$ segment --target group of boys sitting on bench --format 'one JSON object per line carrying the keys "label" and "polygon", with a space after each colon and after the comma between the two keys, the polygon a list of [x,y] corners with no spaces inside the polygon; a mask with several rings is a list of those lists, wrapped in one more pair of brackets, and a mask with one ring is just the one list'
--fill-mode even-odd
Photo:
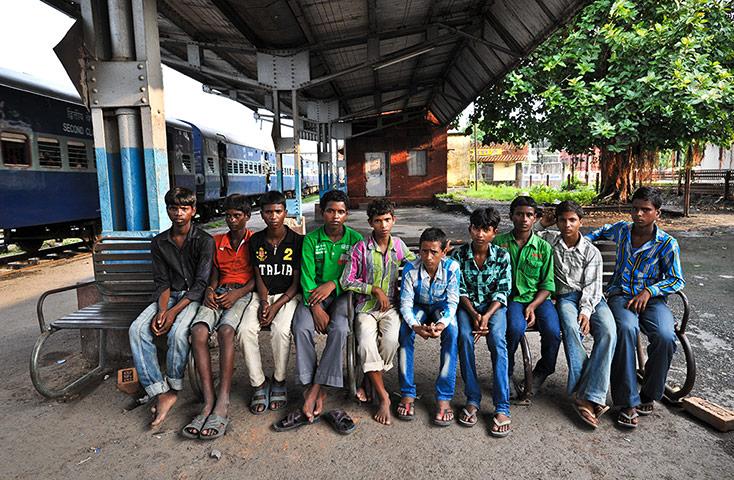
{"label": "group of boys sitting on bench", "polygon": [[[396,219],[391,203],[384,199],[373,200],[366,210],[372,233],[367,239],[345,225],[350,201],[342,191],[329,191],[319,199],[325,225],[302,237],[283,224],[287,214],[284,194],[274,191],[264,194],[259,204],[266,228],[256,234],[246,228],[252,210],[246,197],[234,193],[225,199],[224,210],[229,232],[212,237],[191,223],[196,211],[196,195],[187,188],[175,187],[164,196],[172,227],[151,240],[155,289],[151,305],[130,325],[129,336],[139,380],[150,397],[156,397],[152,426],[162,423],[182,388],[190,340],[205,399],[201,410],[183,430],[184,437],[211,440],[227,432],[230,388],[234,362],[235,340],[241,345],[253,390],[249,411],[256,415],[287,407],[286,371],[292,338],[296,349],[295,382],[306,386],[300,407],[272,425],[278,431],[288,431],[326,419],[339,434],[351,434],[356,425],[343,408],[322,413],[328,387],[343,387],[343,350],[349,331],[347,290],[355,292],[354,325],[364,382],[357,395],[361,401],[376,401],[375,421],[389,426],[392,417],[390,398],[382,378],[397,359],[401,398],[395,411],[401,420],[415,419],[414,343],[416,334],[425,339],[440,339],[440,368],[435,384],[435,425],[446,426],[454,422],[452,404],[458,358],[467,401],[456,419],[468,428],[477,424],[481,398],[473,346],[485,336],[493,365],[493,436],[504,437],[510,433],[510,400],[520,387],[511,388],[515,352],[527,327],[536,325],[541,335],[541,357],[533,369],[533,393],[539,391],[547,377],[553,373],[561,341],[569,364],[568,392],[575,394],[573,408],[583,422],[597,429],[600,417],[609,410],[606,399],[610,383],[613,403],[621,408],[616,422],[625,427],[636,428],[639,415],[649,415],[662,395],[676,345],[673,317],[665,302],[668,295],[684,287],[677,241],[656,226],[663,200],[657,190],[642,186],[632,197],[631,221],[606,225],[585,236],[578,232],[583,223],[583,209],[573,201],[560,202],[553,213],[540,217],[537,203],[529,196],[518,196],[509,207],[513,230],[497,235],[500,216],[494,208],[480,208],[470,215],[470,243],[452,249],[442,229],[429,228],[421,234],[417,259],[402,240],[390,234]],[[591,241],[610,238],[617,244],[615,273],[603,293],[601,254]],[[639,330],[651,341],[641,391],[637,390],[635,345]],[[270,326],[274,368],[272,378],[264,375],[258,341],[260,329]],[[220,379],[216,393],[212,379],[208,340],[213,331],[218,331]],[[168,342],[165,376],[158,363],[154,337],[166,335]],[[328,335],[319,362],[315,347],[314,332]],[[581,342],[589,332],[595,341],[589,356]],[[559,230],[545,230],[555,223]]]}

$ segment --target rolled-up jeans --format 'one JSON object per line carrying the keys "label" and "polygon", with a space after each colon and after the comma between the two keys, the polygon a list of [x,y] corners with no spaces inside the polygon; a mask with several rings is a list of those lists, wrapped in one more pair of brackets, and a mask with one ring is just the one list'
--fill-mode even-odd
{"label": "rolled-up jeans", "polygon": [[[157,349],[153,342],[154,335],[151,329],[152,321],[158,312],[158,302],[149,305],[136,319],[129,328],[129,337],[133,358],[139,381],[150,397],[172,390],[182,390],[189,345],[189,329],[200,305],[200,302],[190,302],[177,316],[167,335],[166,377],[164,377],[159,364],[157,354]],[[185,295],[188,291],[171,291],[167,310],[177,304]]]}
{"label": "rolled-up jeans", "polygon": [[[508,356],[506,338],[507,321],[506,312],[506,307],[502,306],[490,318],[488,324],[489,332],[486,336],[487,345],[491,356],[493,367],[493,402],[495,409],[495,413],[501,413],[510,416],[509,409],[509,393]],[[458,353],[461,373],[465,383],[465,393],[467,405],[473,405],[480,409],[482,396],[477,377],[474,348],[473,323],[469,314],[463,307],[459,306],[457,316],[459,330],[458,347]],[[485,303],[476,308],[477,313],[484,314],[489,309],[489,303]]]}
{"label": "rolled-up jeans", "polygon": [[590,332],[594,340],[591,355],[587,356],[583,343],[583,338],[579,331],[578,317],[579,313],[578,303],[582,292],[571,292],[557,296],[556,305],[559,317],[564,347],[569,369],[567,388],[569,393],[576,393],[578,398],[603,405],[606,403],[607,392],[609,388],[611,366],[617,340],[615,320],[613,314],[603,298],[595,307],[595,312],[589,317]]}

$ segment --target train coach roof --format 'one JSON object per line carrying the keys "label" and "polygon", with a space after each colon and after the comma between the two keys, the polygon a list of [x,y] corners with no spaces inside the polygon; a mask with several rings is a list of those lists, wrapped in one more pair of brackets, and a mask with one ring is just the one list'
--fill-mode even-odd
{"label": "train coach roof", "polygon": [[47,80],[43,80],[26,73],[15,71],[0,67],[0,84],[26,91],[43,95],[78,104],[82,104],[81,99],[76,91],[71,84],[67,85],[56,84]]}
{"label": "train coach roof", "polygon": [[204,126],[192,122],[201,132],[204,137],[222,140],[228,143],[246,146],[261,150],[270,151],[274,151],[274,145],[269,133],[265,131],[252,129],[246,129],[235,134],[228,132],[214,130]]}

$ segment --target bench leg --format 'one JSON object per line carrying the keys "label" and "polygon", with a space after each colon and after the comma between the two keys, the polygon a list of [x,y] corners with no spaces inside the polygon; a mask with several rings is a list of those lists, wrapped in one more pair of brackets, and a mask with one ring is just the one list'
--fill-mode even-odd
{"label": "bench leg", "polygon": [[189,382],[193,393],[200,402],[203,402],[204,399],[203,392],[201,385],[201,379],[198,371],[193,353],[190,347],[187,358],[187,366]]}
{"label": "bench leg", "polygon": [[347,397],[351,399],[356,399],[357,391],[357,382],[358,384],[357,373],[358,367],[356,337],[354,323],[355,316],[353,298],[353,294],[350,290],[348,293],[348,318],[349,334],[347,338],[346,347],[347,389]]}
{"label": "bench leg", "polygon": [[42,395],[50,399],[69,398],[73,397],[81,391],[93,380],[99,381],[100,374],[104,371],[106,362],[106,330],[100,330],[100,337],[98,364],[93,370],[85,374],[58,390],[52,390],[45,385],[40,374],[40,353],[43,346],[50,336],[59,329],[51,328],[43,332],[35,344],[31,354],[30,367],[31,380],[37,391]]}
{"label": "bench leg", "polygon": [[517,403],[522,404],[529,404],[530,402],[529,398],[532,394],[533,372],[532,361],[532,357],[528,341],[526,335],[523,335],[520,341],[520,345],[523,359],[524,379],[523,390],[518,396]]}
{"label": "bench leg", "polygon": [[[682,387],[675,387],[668,385],[665,386],[664,398],[673,403],[679,403],[681,399],[691,392],[695,383],[696,371],[696,366],[694,354],[691,346],[684,332],[676,328],[676,334],[684,353],[686,364],[686,378]],[[646,360],[646,356],[641,334],[638,334],[637,345],[637,350],[638,368],[637,372],[639,381],[642,381],[645,372],[644,368]]]}

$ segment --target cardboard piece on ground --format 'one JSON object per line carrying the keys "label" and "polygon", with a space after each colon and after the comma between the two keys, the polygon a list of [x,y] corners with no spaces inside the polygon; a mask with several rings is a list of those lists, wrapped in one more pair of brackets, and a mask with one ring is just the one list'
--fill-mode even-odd
{"label": "cardboard piece on ground", "polygon": [[734,413],[718,405],[703,399],[695,397],[687,397],[682,400],[682,404],[683,408],[694,416],[722,431],[727,431],[734,430]]}
{"label": "cardboard piece on ground", "polygon": [[129,394],[133,394],[139,391],[141,387],[138,378],[135,368],[124,368],[119,370],[118,371],[117,379],[118,387],[120,390]]}

